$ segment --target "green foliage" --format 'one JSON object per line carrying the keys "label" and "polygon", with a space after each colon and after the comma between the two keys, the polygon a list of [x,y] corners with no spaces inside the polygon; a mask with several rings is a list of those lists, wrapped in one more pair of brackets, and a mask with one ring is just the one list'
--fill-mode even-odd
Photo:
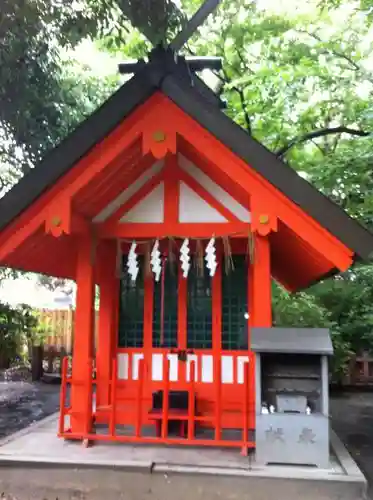
{"label": "green foliage", "polygon": [[40,321],[39,313],[26,304],[21,304],[16,309],[16,314],[18,329],[21,336],[30,351],[32,346],[38,346],[43,344],[46,338],[51,332],[50,326],[48,323]]}
{"label": "green foliage", "polygon": [[[340,380],[346,372],[350,357],[356,344],[354,345],[350,336],[346,334],[343,323],[336,314],[331,304],[323,303],[322,297],[327,297],[326,289],[319,285],[320,293],[315,290],[313,294],[309,293],[301,292],[294,294],[290,294],[274,282],[272,289],[273,307],[273,319],[274,325],[289,327],[293,326],[314,328],[318,327],[329,328],[331,332],[334,350],[331,366],[333,376],[336,381]],[[345,302],[342,307],[346,306]]]}
{"label": "green foliage", "polygon": [[315,286],[311,291],[313,296],[329,313],[330,320],[339,325],[343,340],[348,343],[353,351],[358,353],[364,350],[370,350],[373,345],[373,310],[372,306],[373,298],[373,270],[372,266],[360,265],[355,267],[351,270],[333,279],[328,280]]}
{"label": "green foliage", "polygon": [[25,348],[27,348],[26,354],[30,356],[32,346],[42,345],[46,338],[51,332],[50,325],[40,321],[39,314],[27,305],[23,304],[12,308],[9,304],[0,304],[0,368],[7,368],[14,360],[24,357],[25,353]]}
{"label": "green foliage", "polygon": [[302,327],[335,327],[336,325],[329,316],[328,310],[316,301],[315,297],[304,292],[300,292],[295,294],[290,294],[284,289],[280,285],[274,284],[272,288],[273,314],[273,321],[275,326],[289,326],[296,325]]}
{"label": "green foliage", "polygon": [[131,23],[135,27],[151,41],[153,45],[166,44],[172,34],[183,24],[184,18],[182,12],[177,6],[175,2],[171,0],[118,0],[118,3],[124,15]]}
{"label": "green foliage", "polygon": [[58,142],[89,113],[99,105],[109,95],[113,88],[112,82],[104,79],[100,80],[84,73],[82,68],[78,68],[77,64],[66,56],[66,52],[87,35],[97,33],[99,23],[94,11],[87,7],[79,11],[71,0],[29,0],[23,1],[3,0],[1,8],[0,37],[0,138],[0,152],[1,176],[0,193],[10,187],[22,172],[26,171],[48,150]]}
{"label": "green foliage", "polygon": [[18,325],[18,316],[16,311],[8,305],[0,303],[0,368],[7,368],[11,362],[15,359],[20,348],[21,342],[21,336]]}

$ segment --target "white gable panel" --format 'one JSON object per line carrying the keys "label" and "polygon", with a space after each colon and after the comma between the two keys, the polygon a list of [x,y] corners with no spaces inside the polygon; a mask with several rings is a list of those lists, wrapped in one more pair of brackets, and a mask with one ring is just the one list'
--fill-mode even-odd
{"label": "white gable panel", "polygon": [[119,222],[146,223],[162,223],[164,220],[164,183],[162,182],[152,191],[121,218]]}
{"label": "white gable panel", "polygon": [[128,200],[148,181],[161,171],[165,162],[161,160],[155,163],[148,169],[132,184],[121,193],[118,197],[113,200],[97,215],[93,218],[93,222],[98,223],[104,222],[106,220],[121,206]]}
{"label": "white gable panel", "polygon": [[233,213],[237,218],[243,222],[251,222],[251,216],[250,212],[209,177],[184,156],[179,154],[179,166],[192,177],[213,196],[219,202]]}
{"label": "white gable panel", "polygon": [[226,218],[223,216],[183,182],[180,182],[180,189],[179,212],[179,221],[182,223],[204,223],[215,222],[217,223],[228,222]]}

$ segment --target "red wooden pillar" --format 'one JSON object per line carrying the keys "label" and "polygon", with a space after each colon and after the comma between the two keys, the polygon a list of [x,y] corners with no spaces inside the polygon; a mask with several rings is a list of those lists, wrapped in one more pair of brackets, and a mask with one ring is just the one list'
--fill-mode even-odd
{"label": "red wooden pillar", "polygon": [[[270,246],[268,236],[261,236],[256,233],[253,236],[255,244],[254,245],[253,262],[250,263],[248,271],[249,275],[248,284],[248,307],[249,313],[248,344],[250,349],[251,344],[250,331],[252,327],[268,327],[272,326],[271,282],[270,255]],[[249,428],[255,428],[255,359],[252,355],[250,358],[249,377],[249,406],[250,410],[249,417]]]}
{"label": "red wooden pillar", "polygon": [[218,264],[214,277],[212,279],[212,338],[213,364],[214,397],[215,401],[215,440],[221,440],[221,428],[222,420],[221,416],[222,412],[221,397],[222,388],[221,373],[222,339],[222,272],[223,260],[221,248],[219,246],[216,253]]}
{"label": "red wooden pillar", "polygon": [[272,325],[271,282],[270,255],[270,248],[268,236],[262,236],[254,234],[255,247],[253,258],[254,262],[250,264],[249,273],[249,312],[250,316],[248,325],[258,327],[268,327]]}
{"label": "red wooden pillar", "polygon": [[115,353],[118,325],[119,293],[119,280],[116,269],[117,247],[115,241],[101,241],[98,250],[98,283],[100,287],[100,296],[98,326],[97,346],[96,350],[97,390],[96,397],[97,409],[110,404],[110,382],[112,374],[112,364]]}
{"label": "red wooden pillar", "polygon": [[[187,318],[188,310],[187,312],[188,289],[188,280],[183,277],[181,269],[179,265],[177,271],[178,275],[178,315],[177,319],[178,323],[177,340],[178,350],[187,350]],[[187,362],[182,362],[178,364],[180,382],[185,383],[187,379]],[[198,373],[197,368],[195,372],[196,379],[198,379]]]}
{"label": "red wooden pillar", "polygon": [[78,253],[76,275],[77,292],[74,337],[73,357],[72,366],[72,375],[73,379],[71,393],[71,429],[74,434],[79,434],[83,435],[91,431],[92,421],[92,366],[94,335],[94,306],[95,294],[94,261],[93,242],[91,236],[85,235],[78,239]]}

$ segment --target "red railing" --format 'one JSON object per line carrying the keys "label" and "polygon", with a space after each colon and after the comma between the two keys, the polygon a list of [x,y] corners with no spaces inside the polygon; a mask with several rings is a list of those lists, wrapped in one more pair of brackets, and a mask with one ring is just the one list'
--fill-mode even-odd
{"label": "red railing", "polygon": [[[213,412],[198,414],[195,405],[198,398],[196,391],[196,364],[192,360],[190,364],[190,376],[186,387],[188,394],[188,411],[180,412],[169,409],[170,379],[170,363],[166,356],[163,359],[163,379],[159,386],[163,392],[162,407],[158,416],[149,417],[144,423],[144,415],[150,413],[149,400],[144,393],[144,383],[149,374],[148,366],[145,360],[141,359],[139,363],[137,380],[131,380],[136,386],[135,394],[131,398],[131,404],[123,405],[123,396],[119,402],[118,393],[119,389],[123,390],[123,386],[118,385],[118,367],[116,357],[112,362],[112,377],[110,381],[110,401],[106,409],[108,414],[106,431],[96,428],[94,432],[87,428],[85,432],[74,433],[74,429],[65,429],[65,419],[74,409],[66,405],[67,389],[68,385],[74,390],[74,377],[68,375],[68,358],[63,359],[60,404],[59,436],[70,439],[74,439],[94,441],[113,441],[124,442],[202,446],[235,447],[241,448],[243,453],[247,453],[248,449],[254,447],[254,443],[248,438],[250,412],[254,412],[254,408],[250,408],[249,385],[249,363],[244,364],[244,378],[242,386],[242,403],[238,411],[240,415],[239,419],[242,423],[241,429],[237,429],[237,439],[223,439],[222,417],[223,413],[221,393],[221,365],[220,358],[216,357],[213,364],[214,376],[214,383],[212,393],[214,408]],[[126,412],[127,419],[135,430],[130,434],[117,433],[119,411]],[[188,426],[186,436],[169,436],[169,421],[179,421]],[[142,435],[143,424],[149,425],[154,419],[161,423],[161,431],[159,436]],[[215,428],[212,437],[197,437],[198,424]],[[87,383],[87,394],[89,401],[92,422],[95,416],[89,384],[95,385],[96,381],[92,377]]]}
{"label": "red railing", "polygon": [[65,416],[69,411],[71,407],[66,407],[66,399],[68,383],[68,357],[64,357],[62,361],[61,372],[61,378],[60,401],[60,411],[58,429],[58,434],[62,436],[65,432]]}

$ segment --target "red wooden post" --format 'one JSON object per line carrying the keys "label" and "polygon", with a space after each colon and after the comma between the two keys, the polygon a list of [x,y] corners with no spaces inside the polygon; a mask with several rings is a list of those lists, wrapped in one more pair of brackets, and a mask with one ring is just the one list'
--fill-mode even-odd
{"label": "red wooden post", "polygon": [[100,297],[96,357],[97,379],[97,408],[109,405],[110,385],[112,369],[111,365],[113,358],[115,347],[118,319],[117,311],[119,307],[119,280],[116,274],[116,253],[117,249],[114,241],[104,241],[100,243],[98,251],[98,281],[100,288]]}
{"label": "red wooden post", "polygon": [[137,393],[136,396],[136,412],[135,435],[136,437],[140,437],[141,433],[142,419],[142,401],[143,385],[145,373],[145,361],[142,359],[139,360],[138,371]]}
{"label": "red wooden post", "polygon": [[74,345],[72,367],[71,408],[71,425],[72,433],[83,436],[87,431],[90,432],[92,425],[92,405],[88,406],[86,403],[88,398],[92,402],[92,373],[87,368],[93,358],[94,324],[94,305],[95,291],[94,270],[92,250],[92,239],[88,236],[78,239],[78,253],[76,277],[77,289],[75,324]]}
{"label": "red wooden post", "polygon": [[163,359],[163,390],[162,413],[162,428],[161,435],[162,439],[166,439],[168,435],[168,424],[169,402],[169,382],[170,363],[165,352]]}
{"label": "red wooden post", "polygon": [[250,307],[251,305],[249,326],[262,327],[270,327],[272,323],[271,285],[270,252],[269,238],[254,234],[255,243],[254,262],[250,264],[249,287],[249,293],[251,296]]}
{"label": "red wooden post", "polygon": [[68,361],[68,357],[64,357],[62,361],[61,366],[61,377],[60,400],[60,409],[59,420],[58,431],[59,435],[63,435],[65,428],[64,429],[65,424],[66,400],[67,383]]}
{"label": "red wooden post", "polygon": [[188,440],[193,440],[195,431],[195,374],[196,370],[195,361],[193,360],[190,364],[190,381],[188,395]]}
{"label": "red wooden post", "polygon": [[115,356],[112,361],[111,389],[110,402],[111,404],[110,409],[109,432],[111,436],[115,436],[116,422],[116,397],[117,375],[117,359]]}
{"label": "red wooden post", "polygon": [[222,268],[223,260],[221,248],[218,248],[217,256],[218,260],[218,265],[214,276],[212,280],[212,316],[213,320],[212,327],[212,339],[213,361],[213,379],[215,402],[215,440],[221,440],[221,414],[222,410],[221,405],[221,367],[222,345],[222,340],[221,336],[222,330]]}
{"label": "red wooden post", "polygon": [[[143,348],[145,365],[146,367],[151,366],[152,361],[153,325],[153,309],[154,287],[154,283],[152,273],[149,273],[149,275],[145,276],[144,283],[144,312],[143,321],[144,325],[143,332]],[[129,378],[130,381],[130,375]]]}
{"label": "red wooden post", "polygon": [[249,419],[248,421],[249,413],[249,396],[250,398],[249,389],[249,376],[250,378],[249,369],[250,371],[249,363],[244,363],[243,366],[244,383],[243,386],[244,391],[243,400],[243,418],[242,441],[242,454],[246,456],[248,451],[247,447],[248,439],[248,429]]}
{"label": "red wooden post", "polygon": [[221,356],[214,356],[214,368],[213,372],[214,374],[215,396],[215,440],[221,440]]}
{"label": "red wooden post", "polygon": [[[177,345],[180,350],[187,350],[187,304],[188,284],[188,280],[183,277],[181,268],[179,266],[178,271],[178,322]],[[187,370],[188,362],[178,362],[179,376],[179,380],[184,384],[187,380]]]}
{"label": "red wooden post", "polygon": [[92,419],[93,413],[93,379],[94,361],[92,357],[88,361],[86,366],[87,370],[86,403],[86,414],[91,416],[91,418],[87,418],[84,423],[85,427],[85,435],[91,433],[92,429],[93,417]]}
{"label": "red wooden post", "polygon": [[[254,249],[253,262],[249,262],[248,299],[249,316],[248,335],[248,340],[249,352],[251,347],[250,329],[253,327],[268,327],[272,326],[271,282],[270,255],[270,246],[268,237],[259,236],[258,234],[254,234]],[[249,372],[249,405],[250,409],[249,416],[249,424],[250,428],[255,428],[255,357],[250,355]]]}

